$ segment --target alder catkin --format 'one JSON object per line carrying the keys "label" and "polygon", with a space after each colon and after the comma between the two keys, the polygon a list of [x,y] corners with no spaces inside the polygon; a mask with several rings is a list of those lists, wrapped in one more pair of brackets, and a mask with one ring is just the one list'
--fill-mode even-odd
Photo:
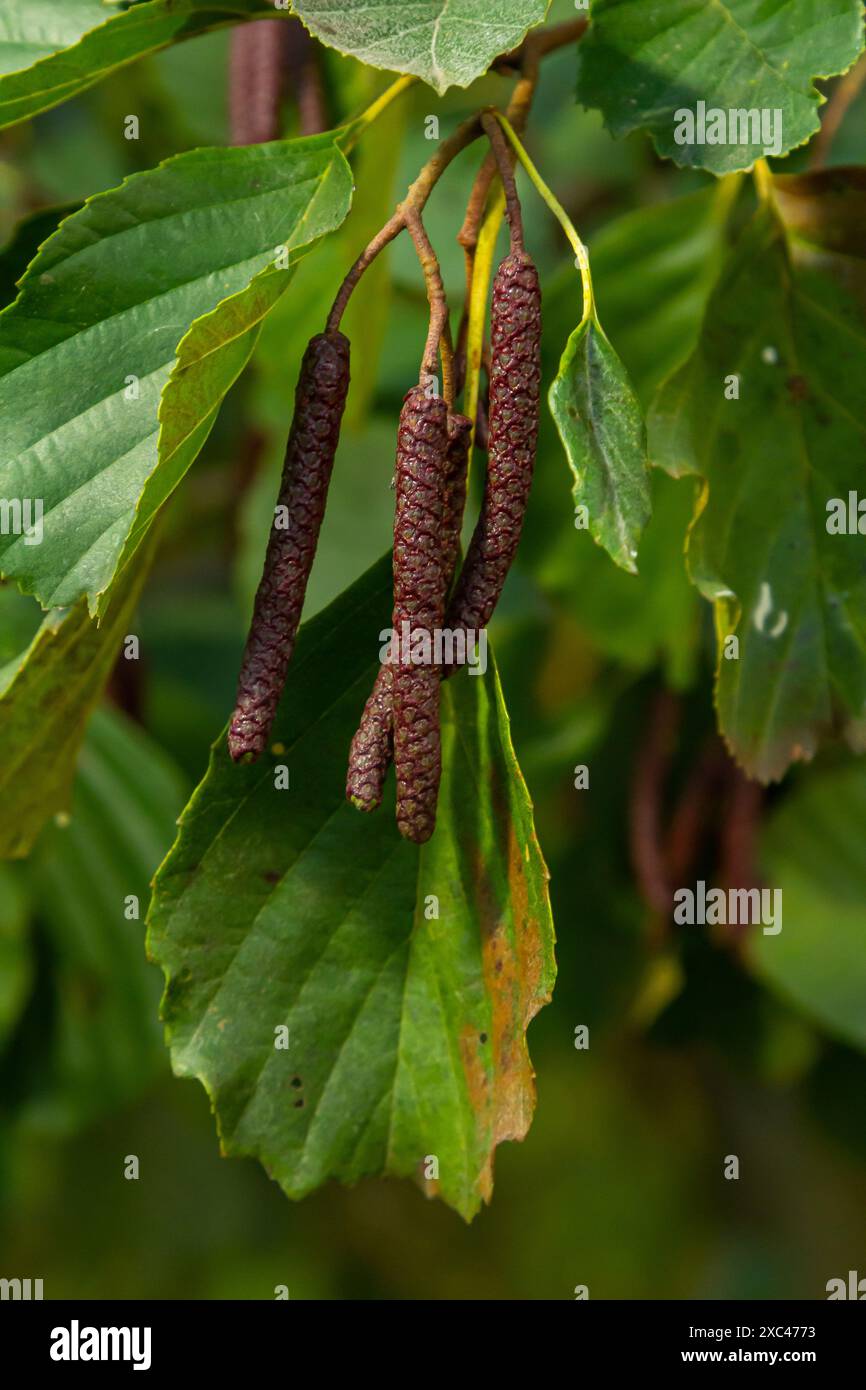
{"label": "alder catkin", "polygon": [[466,498],[468,457],[471,434],[471,422],[467,416],[457,413],[448,415],[448,440],[444,486],[442,564],[446,591],[452,582],[458,554]]}
{"label": "alder catkin", "polygon": [[[530,489],[537,443],[541,368],[541,292],[537,272],[527,252],[513,252],[501,264],[494,279],[491,318],[491,360],[489,410],[488,468],[483,506],[443,625],[452,631],[480,631],[490,620],[517,549]],[[382,667],[352,745],[347,793],[356,804],[370,810],[379,804],[392,752],[392,721],[389,717],[390,679]],[[449,422],[449,459],[447,478],[457,482],[446,485],[446,514],[457,520],[443,523],[442,553],[447,590],[457,552],[464,503],[470,423],[464,416],[453,416]],[[441,668],[440,675],[447,678],[457,668],[452,665]]]}
{"label": "alder catkin", "polygon": [[514,251],[501,263],[494,278],[491,317],[491,366],[490,375],[488,463],[486,486],[482,507],[448,612],[447,626],[478,631],[488,625],[518,546],[532,478],[537,443],[541,370],[541,294],[538,274],[528,253]]}
{"label": "alder catkin", "polygon": [[285,510],[287,524],[281,527],[282,514],[275,515],[239,678],[236,704],[228,735],[229,752],[235,761],[252,761],[264,750],[281,695],[294,645],[323,516],[349,383],[349,341],[341,332],[316,335],[306,348],[295,393],[295,410],[288,441],[277,505]]}
{"label": "alder catkin", "polygon": [[[393,666],[384,663],[380,668],[350,748],[346,789],[347,798],[360,810],[371,811],[380,805],[386,776],[393,758]],[[468,417],[460,414],[450,414],[447,421],[448,439],[443,486],[442,542],[440,559],[444,588],[446,592],[452,580],[457,558],[466,493],[468,456],[471,427]]]}
{"label": "alder catkin", "polygon": [[[402,836],[421,844],[433,833],[441,768],[439,713],[440,674],[432,658],[433,635],[444,623],[445,581],[442,564],[445,471],[448,444],[447,409],[440,397],[430,396],[419,386],[406,393],[398,428],[393,565],[394,571],[393,627],[401,649],[393,666],[393,741],[397,788],[397,824]],[[422,657],[416,665],[410,657]],[[407,635],[409,651],[403,650]]]}

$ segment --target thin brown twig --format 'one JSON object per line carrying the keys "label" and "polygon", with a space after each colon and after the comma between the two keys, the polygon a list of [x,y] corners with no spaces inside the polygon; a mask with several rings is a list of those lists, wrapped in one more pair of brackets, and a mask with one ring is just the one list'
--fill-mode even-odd
{"label": "thin brown twig", "polygon": [[475,115],[462,123],[442,144],[439,149],[424,166],[393,214],[360,255],[345,277],[335,299],[327,321],[327,332],[336,331],[351,294],[364,272],[384,247],[392,241],[408,224],[408,218],[413,213],[421,214],[432,191],[442,174],[455,157],[481,134],[480,116]]}
{"label": "thin brown twig", "polygon": [[[582,19],[555,26],[550,29],[530,32],[518,50],[507,57],[519,66],[520,77],[514,89],[506,111],[509,122],[518,134],[523,134],[537,84],[541,58],[546,54],[566,44],[577,41],[583,33],[589,21]],[[466,302],[470,299],[477,245],[490,188],[498,166],[493,150],[487,152],[474,182],[463,223],[456,239],[464,250],[466,265]],[[513,168],[515,155],[509,147],[508,152],[509,166]]]}
{"label": "thin brown twig", "polygon": [[406,213],[406,226],[415,247],[424,276],[430,308],[430,325],[421,365],[422,377],[432,378],[436,373],[437,355],[441,357],[443,384],[442,395],[450,411],[453,404],[453,360],[448,327],[448,307],[438,259],[423,225],[420,214],[416,209],[410,207]]}
{"label": "thin brown twig", "polygon": [[488,137],[505,193],[506,209],[510,232],[510,248],[512,252],[524,250],[524,240],[521,208],[517,192],[515,177],[510,148],[506,141],[498,121],[488,111],[481,116],[482,127]]}
{"label": "thin brown twig", "polygon": [[496,163],[492,150],[488,150],[480,167],[473,184],[463,223],[457,235],[458,244],[462,246],[466,255],[467,269],[467,300],[471,281],[471,275],[480,227],[490,188],[496,169]]}
{"label": "thin brown twig", "polygon": [[503,68],[510,70],[521,69],[526,49],[531,46],[540,58],[553,51],[580,39],[588,26],[588,18],[584,17],[562,22],[544,29],[532,30],[517,48],[495,59],[492,68],[497,71]]}
{"label": "thin brown twig", "polygon": [[404,215],[399,207],[395,212],[359,255],[342,282],[334,301],[326,323],[326,332],[334,332],[338,329],[349,298],[364,272],[380,253],[399,233],[405,225]]}
{"label": "thin brown twig", "polygon": [[859,60],[839,82],[827,102],[820,128],[813,145],[809,165],[810,170],[820,169],[825,165],[834,139],[847,113],[866,81],[866,53]]}
{"label": "thin brown twig", "polygon": [[[426,164],[389,220],[356,260],[340,287],[327,321],[327,331],[337,330],[351,294],[364,272],[376,257],[407,225],[406,214],[409,208],[421,213],[433,188],[451,161],[481,134],[481,119],[476,115],[461,124]],[[580,38],[587,25],[587,19],[579,19],[529,33],[519,48],[494,63],[493,67],[520,65],[521,75],[507,109],[509,120],[518,133],[523,129],[537,81],[540,60],[547,54]],[[467,252],[467,287],[471,286],[471,272],[481,219],[496,166],[495,157],[489,153],[482,166],[458,240]]]}

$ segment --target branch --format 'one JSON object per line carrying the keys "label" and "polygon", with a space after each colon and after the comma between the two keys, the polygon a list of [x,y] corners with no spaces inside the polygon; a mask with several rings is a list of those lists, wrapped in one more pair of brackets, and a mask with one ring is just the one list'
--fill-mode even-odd
{"label": "branch", "polygon": [[391,217],[363,251],[348,273],[339,289],[327,321],[326,331],[333,332],[338,328],[350,296],[362,275],[379,253],[407,226],[414,215],[420,216],[433,189],[445,170],[457,155],[482,134],[479,116],[472,116],[458,127],[424,166]]}
{"label": "branch", "polygon": [[406,225],[414,244],[424,275],[430,309],[430,325],[421,365],[421,377],[435,376],[437,353],[441,355],[443,382],[443,397],[449,410],[453,407],[454,393],[452,355],[448,322],[448,308],[439,263],[418,211],[410,207],[406,213]]}
{"label": "branch", "polygon": [[493,154],[505,194],[506,214],[509,223],[511,251],[522,251],[524,247],[523,227],[521,209],[508,145],[496,118],[487,111],[481,117],[482,128],[490,141]]}
{"label": "branch", "polygon": [[[481,134],[481,119],[476,115],[465,122],[447,139],[425,166],[390,219],[360,255],[341,285],[328,318],[328,332],[337,328],[353,290],[364,272],[376,257],[407,225],[406,212],[421,213],[432,190],[452,160]],[[579,19],[529,33],[517,50],[494,61],[493,68],[520,66],[521,74],[508,107],[509,120],[518,131],[523,129],[537,81],[540,61],[544,56],[580,38],[587,26],[587,19]],[[474,223],[466,232],[470,212],[458,239],[467,248],[467,260],[473,258],[489,189],[497,165],[492,152],[485,161],[477,181],[472,203]],[[346,127],[341,142],[344,149],[350,148],[360,134],[396,96],[415,80],[410,77],[397,79],[364,113]],[[467,289],[471,279],[468,272]]]}

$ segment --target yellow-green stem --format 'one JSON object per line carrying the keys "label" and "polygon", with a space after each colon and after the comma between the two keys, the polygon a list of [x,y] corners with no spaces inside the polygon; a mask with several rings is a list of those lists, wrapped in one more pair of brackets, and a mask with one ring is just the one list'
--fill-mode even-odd
{"label": "yellow-green stem", "polygon": [[753,173],[756,191],[761,202],[767,204],[772,203],[774,197],[773,184],[773,177],[766,159],[761,158],[754,164]]}
{"label": "yellow-green stem", "polygon": [[466,371],[464,389],[464,412],[473,424],[470,442],[470,464],[475,431],[480,385],[484,330],[487,314],[487,305],[496,245],[505,210],[505,194],[500,182],[495,192],[481,227],[475,252],[466,341]]}
{"label": "yellow-green stem", "polygon": [[412,75],[403,75],[390,84],[377,98],[356,117],[350,121],[338,132],[337,142],[345,152],[349,152],[354,146],[358,139],[399,96],[418,80]]}

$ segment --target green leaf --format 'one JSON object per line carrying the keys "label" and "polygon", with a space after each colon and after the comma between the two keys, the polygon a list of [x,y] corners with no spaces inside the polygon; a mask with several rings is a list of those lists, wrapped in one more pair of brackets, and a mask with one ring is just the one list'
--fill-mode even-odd
{"label": "green leaf", "polygon": [[47,818],[68,806],[76,761],[89,716],[110,673],[149,568],[151,543],[147,544],[117,584],[109,609],[99,625],[89,617],[83,600],[70,609],[49,612],[25,652],[0,670],[0,799],[4,811],[0,823],[0,858],[21,857],[28,853]]}
{"label": "green leaf", "polygon": [[[272,753],[257,767],[233,767],[220,738],[207,775],[182,816],[179,840],[157,876],[148,947],[167,975],[164,1013],[175,1072],[199,1077],[211,1096],[225,1153],[257,1156],[290,1197],[301,1197],[332,1176],[347,1182],[372,1174],[414,1175],[469,1219],[491,1194],[493,1149],[505,1138],[523,1138],[534,1106],[533,1076],[524,1038],[526,1025],[551,994],[554,966],[546,871],[535,836],[530,802],[509,741],[508,723],[495,671],[479,678],[462,673],[443,688],[443,775],[436,833],[422,849],[401,840],[394,825],[393,796],[370,818],[349,807],[344,792],[347,749],[375,673],[380,630],[390,622],[391,571],[386,557],[303,629],[276,725]],[[290,790],[275,789],[274,766],[289,768]],[[438,1185],[422,1176],[428,1155],[438,1159]],[[289,1048],[274,1046],[282,1026],[288,1028]]]}
{"label": "green leaf", "polygon": [[539,557],[536,576],[543,589],[561,604],[597,648],[626,669],[643,673],[662,662],[667,683],[676,688],[688,687],[693,678],[697,656],[700,602],[685,573],[684,540],[692,510],[692,500],[688,486],[656,473],[651,478],[652,514],[641,543],[639,575],[612,568],[606,557],[572,528],[559,530],[549,540],[546,552]]}
{"label": "green leaf", "polygon": [[177,40],[193,37],[213,27],[258,16],[276,17],[272,0],[158,0],[114,12],[101,0],[4,0],[0,31],[0,127],[15,124],[80,93],[117,68]]}
{"label": "green leaf", "polygon": [[[650,457],[675,475],[696,472],[704,478],[687,554],[692,582],[715,604],[719,651],[717,693],[720,727],[735,756],[749,772],[765,781],[780,777],[791,762],[811,757],[823,737],[842,730],[855,748],[863,746],[866,709],[866,543],[861,535],[828,533],[828,506],[861,485],[863,437],[862,406],[866,374],[866,264],[857,230],[863,177],[834,170],[835,212],[840,212],[839,183],[851,188],[850,221],[833,218],[832,241],[808,244],[798,236],[789,243],[777,214],[762,208],[745,231],[709,303],[701,338],[695,353],[662,389],[650,418]],[[806,208],[827,196],[828,179],[777,180],[782,206],[794,201],[817,239],[832,209]]]}
{"label": "green leaf", "polygon": [[33,639],[44,617],[42,611],[33,599],[21,594],[13,585],[0,582],[0,696],[18,668],[20,655]]}
{"label": "green leaf", "polygon": [[757,973],[784,996],[843,1040],[866,1050],[866,850],[862,830],[866,817],[866,768],[857,764],[817,776],[810,776],[778,810],[765,832],[762,861],[767,885],[782,892],[782,932],[766,936],[757,929],[749,941],[748,958]]}
{"label": "green leaf", "polygon": [[574,477],[573,495],[576,507],[586,507],[590,533],[620,567],[635,574],[638,542],[651,513],[643,415],[626,371],[595,317],[590,314],[571,333],[549,393],[549,404]]}
{"label": "green leaf", "polygon": [[[747,0],[653,0],[652,4],[633,0],[593,0],[591,28],[579,47],[578,98],[584,105],[601,109],[610,132],[619,137],[638,129],[650,131],[658,153],[683,166],[705,168],[717,174],[748,168],[766,153],[784,154],[807,141],[818,128],[820,97],[813,80],[845,72],[863,48],[863,8],[861,0],[785,0],[766,6]],[[687,131],[680,112],[698,112],[698,102],[724,113],[765,112],[767,120],[781,120],[777,142],[770,124],[766,131],[732,129],[729,121],[717,132],[709,120],[705,133],[724,135],[726,143],[699,143],[700,130]],[[677,143],[677,130],[690,137],[690,143]]]}
{"label": "green leaf", "polygon": [[454,84],[465,88],[486,71],[495,57],[517,45],[531,27],[544,21],[550,0],[510,0],[507,6],[492,7],[486,0],[417,0],[408,7],[404,0],[295,0],[293,10],[320,41],[371,66],[419,76],[441,94]]}
{"label": "green leaf", "polygon": [[69,821],[47,828],[26,868],[26,877],[50,946],[51,1005],[42,1009],[38,1027],[47,1049],[42,1074],[28,1102],[27,1119],[53,1129],[71,1129],[129,1101],[162,1070],[164,1055],[158,1019],[159,974],[145,961],[143,927],[153,871],[170,844],[183,795],[179,778],[160,750],[139,729],[117,713],[105,710],[94,715],[81,753]]}
{"label": "green leaf", "polygon": [[44,499],[43,543],[29,546],[21,535],[0,536],[3,569],[46,606],[71,604],[86,593],[93,611],[103,612],[114,577],[134,553],[161,504],[182,478],[208,435],[222,399],[249,357],[260,321],[288,286],[293,267],[276,269],[274,258],[281,245],[297,255],[344,219],[351,199],[351,170],[330,134],[251,148],[191,151],[92,199],[51,237],[28,270],[18,300],[0,316],[0,422],[5,458],[0,474],[0,496]]}
{"label": "green leaf", "polygon": [[[590,242],[592,273],[599,314],[635,386],[641,404],[648,406],[659,384],[690,354],[697,340],[706,305],[727,250],[726,228],[741,180],[730,178],[708,186],[697,192],[633,210],[606,224]],[[545,320],[549,321],[549,292],[545,289]]]}
{"label": "green leaf", "polygon": [[[648,670],[662,658],[667,681],[678,688],[689,684],[695,669],[700,599],[686,576],[684,553],[685,536],[693,505],[689,483],[676,484],[656,471],[651,479],[652,515],[640,544],[640,572],[637,576],[611,567],[607,556],[576,529],[567,508],[558,465],[560,443],[550,417],[541,418],[539,461],[522,547],[530,571],[591,638],[594,646],[631,670]],[[738,180],[728,179],[689,195],[628,213],[607,224],[590,243],[593,280],[600,314],[644,405],[648,405],[659,383],[687,356],[697,340],[705,307],[726,250],[725,231]],[[575,272],[572,264],[544,287],[543,378],[550,382],[558,369],[550,348],[565,338],[574,319]]]}

